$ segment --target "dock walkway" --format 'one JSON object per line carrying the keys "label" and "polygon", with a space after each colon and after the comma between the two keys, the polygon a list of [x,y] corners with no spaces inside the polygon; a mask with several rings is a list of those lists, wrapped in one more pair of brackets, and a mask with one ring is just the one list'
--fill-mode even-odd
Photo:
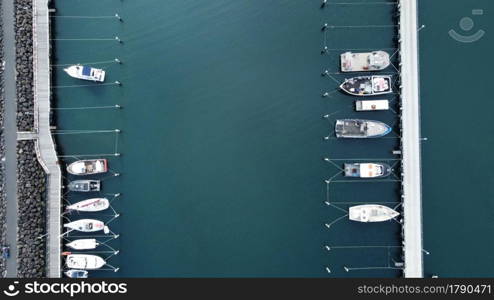
{"label": "dock walkway", "polygon": [[417,0],[399,0],[400,19],[399,24],[400,36],[401,76],[401,101],[402,109],[401,113],[402,133],[402,153],[403,175],[402,181],[403,195],[404,226],[403,230],[404,240],[404,259],[405,263],[404,276],[408,278],[418,278],[423,277],[422,212],[421,180],[420,123],[418,51]]}
{"label": "dock walkway", "polygon": [[47,277],[52,278],[56,278],[61,277],[61,172],[50,127],[51,102],[50,87],[50,30],[48,0],[33,0],[33,53],[34,83],[35,121],[35,129],[37,129],[38,137],[36,141],[36,150],[39,161],[47,175],[47,192],[46,199],[47,203],[46,207],[47,233],[46,245],[47,249]]}

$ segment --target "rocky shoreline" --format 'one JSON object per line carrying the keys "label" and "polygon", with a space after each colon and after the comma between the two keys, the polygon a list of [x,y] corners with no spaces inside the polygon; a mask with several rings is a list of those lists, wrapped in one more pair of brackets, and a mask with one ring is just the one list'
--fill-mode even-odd
{"label": "rocky shoreline", "polygon": [[[37,160],[34,141],[19,141],[17,147],[17,190],[18,212],[19,217],[17,238],[18,242],[18,278],[34,278],[45,277],[46,250],[44,234],[46,230],[45,207],[46,175]],[[17,76],[16,84],[17,96],[17,121],[18,131],[32,131],[34,127],[34,103],[33,80],[33,37],[32,0],[15,0],[15,11],[16,64]]]}
{"label": "rocky shoreline", "polygon": [[44,237],[46,224],[45,217],[45,205],[46,175],[38,163],[35,151],[34,141],[19,141],[17,148],[17,159],[18,169],[17,179],[18,213],[19,217],[18,224],[18,278],[35,278],[44,277],[45,271],[45,241]]}
{"label": "rocky shoreline", "polygon": [[[0,159],[4,159],[5,153],[3,128],[4,122],[4,98],[3,75],[3,32],[2,22],[0,18],[0,62],[2,63],[0,66],[0,126],[1,130],[0,135]],[[6,218],[6,208],[5,189],[4,164],[0,162],[0,227],[1,231],[0,236],[0,244],[3,245],[6,243],[6,226],[5,222]],[[6,267],[5,260],[2,258],[0,258],[0,271],[1,277],[5,277]],[[2,11],[2,4],[0,1],[0,14]]]}

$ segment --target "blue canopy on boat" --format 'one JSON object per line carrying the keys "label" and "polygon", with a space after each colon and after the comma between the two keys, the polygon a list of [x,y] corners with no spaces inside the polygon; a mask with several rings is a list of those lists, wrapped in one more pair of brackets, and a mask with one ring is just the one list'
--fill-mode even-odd
{"label": "blue canopy on boat", "polygon": [[84,66],[82,71],[82,75],[87,76],[91,76],[91,69],[93,68],[85,66]]}

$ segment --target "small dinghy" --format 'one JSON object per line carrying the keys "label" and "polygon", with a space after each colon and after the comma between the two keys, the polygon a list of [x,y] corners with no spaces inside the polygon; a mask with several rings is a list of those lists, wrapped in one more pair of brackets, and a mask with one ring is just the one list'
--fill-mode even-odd
{"label": "small dinghy", "polygon": [[109,233],[109,228],[101,221],[93,219],[83,219],[75,221],[62,225],[66,228],[82,232],[95,232],[103,230],[105,234]]}
{"label": "small dinghy", "polygon": [[391,76],[362,76],[358,77],[347,79],[341,84],[340,88],[347,93],[351,95],[358,96],[367,96],[380,95],[385,94],[392,93],[392,83]]}
{"label": "small dinghy", "polygon": [[390,57],[388,53],[384,51],[372,51],[374,52],[354,53],[350,52],[346,52],[340,55],[341,67],[341,72],[352,72],[373,71],[377,71],[382,70],[386,68],[390,65]]}
{"label": "small dinghy", "polygon": [[344,163],[344,169],[345,173],[343,174],[347,177],[368,178],[375,178],[386,177],[390,175],[392,171],[391,167],[387,164],[381,163]]}
{"label": "small dinghy", "polygon": [[388,134],[392,131],[392,128],[383,122],[370,120],[356,119],[342,119],[336,121],[335,128],[335,133],[337,138],[376,138],[384,136]]}
{"label": "small dinghy", "polygon": [[369,204],[367,205],[361,205],[350,207],[349,212],[349,219],[353,221],[364,222],[382,222],[390,220],[398,216],[400,214],[389,207],[380,205]]}
{"label": "small dinghy", "polygon": [[105,78],[105,71],[102,69],[93,68],[88,66],[75,65],[71,65],[63,70],[70,76],[74,78],[91,81],[100,82],[104,82]]}
{"label": "small dinghy", "polygon": [[65,272],[65,275],[70,278],[88,278],[88,271],[84,270],[70,269]]}
{"label": "small dinghy", "polygon": [[105,210],[109,208],[110,204],[109,200],[106,198],[91,198],[93,199],[89,199],[81,201],[71,205],[67,206],[67,210],[73,210],[83,212],[96,212]]}
{"label": "small dinghy", "polygon": [[95,192],[100,191],[100,189],[101,185],[100,180],[74,180],[76,181],[71,181],[68,185],[68,187],[69,191],[78,192]]}
{"label": "small dinghy", "polygon": [[67,172],[73,175],[88,175],[95,174],[104,173],[108,171],[107,160],[105,159],[94,159],[92,160],[82,160],[76,161],[72,163],[67,166]]}
{"label": "small dinghy", "polygon": [[71,269],[92,270],[99,269],[106,264],[105,260],[99,256],[95,255],[83,254],[69,254],[66,259],[66,266]]}
{"label": "small dinghy", "polygon": [[96,248],[99,244],[96,240],[97,239],[77,239],[66,244],[66,246],[71,248],[75,250],[91,250]]}

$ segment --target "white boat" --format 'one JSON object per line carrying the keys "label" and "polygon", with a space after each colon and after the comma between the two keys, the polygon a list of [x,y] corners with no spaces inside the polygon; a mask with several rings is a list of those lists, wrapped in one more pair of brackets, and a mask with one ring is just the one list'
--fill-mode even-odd
{"label": "white boat", "polygon": [[336,121],[335,128],[336,138],[377,138],[382,137],[388,134],[392,131],[392,128],[386,124],[382,122],[373,120],[355,119],[341,119]]}
{"label": "white boat", "polygon": [[399,213],[392,209],[386,206],[370,204],[365,205],[361,205],[355,206],[349,208],[349,219],[353,221],[364,222],[381,222],[390,220],[398,216]]}
{"label": "white boat", "polygon": [[392,76],[386,75],[382,75],[380,76],[362,76],[350,78],[345,80],[340,86],[342,90],[351,95],[358,96],[369,96],[387,94],[392,93]]}
{"label": "white boat", "polygon": [[392,168],[388,164],[380,163],[344,163],[344,174],[346,177],[369,178],[376,178],[385,177],[389,176],[392,172]]}
{"label": "white boat", "polygon": [[82,232],[95,232],[103,230],[105,233],[109,233],[109,228],[101,221],[93,219],[82,219],[75,221],[62,225],[66,228]]}
{"label": "white boat", "polygon": [[66,259],[66,266],[71,269],[92,270],[99,269],[106,264],[105,260],[99,256],[95,255],[83,254],[69,254]]}
{"label": "white boat", "polygon": [[97,239],[77,239],[66,244],[66,246],[71,248],[75,250],[91,250],[96,248],[99,244],[96,240]]}
{"label": "white boat", "polygon": [[67,172],[73,175],[87,175],[103,173],[108,171],[107,159],[93,159],[91,160],[82,160],[76,161],[72,163],[67,166]]}
{"label": "white boat", "polygon": [[67,210],[72,210],[84,212],[96,212],[106,210],[110,205],[110,201],[106,198],[91,198],[93,199],[89,199],[81,201],[71,205],[67,206]]}
{"label": "white boat", "polygon": [[355,105],[356,111],[374,111],[385,110],[389,110],[389,101],[387,100],[359,100],[355,102]]}
{"label": "white boat", "polygon": [[88,271],[84,270],[70,269],[65,272],[65,275],[70,278],[88,278]]}
{"label": "white boat", "polygon": [[74,78],[91,81],[102,82],[104,82],[105,78],[105,71],[102,69],[93,68],[88,66],[77,65],[73,65],[64,69],[65,72],[70,76]]}
{"label": "white boat", "polygon": [[346,52],[340,55],[341,69],[342,72],[352,72],[373,71],[377,71],[382,70],[386,68],[390,65],[390,57],[388,53],[384,51],[372,51],[374,52],[354,53],[350,52]]}

